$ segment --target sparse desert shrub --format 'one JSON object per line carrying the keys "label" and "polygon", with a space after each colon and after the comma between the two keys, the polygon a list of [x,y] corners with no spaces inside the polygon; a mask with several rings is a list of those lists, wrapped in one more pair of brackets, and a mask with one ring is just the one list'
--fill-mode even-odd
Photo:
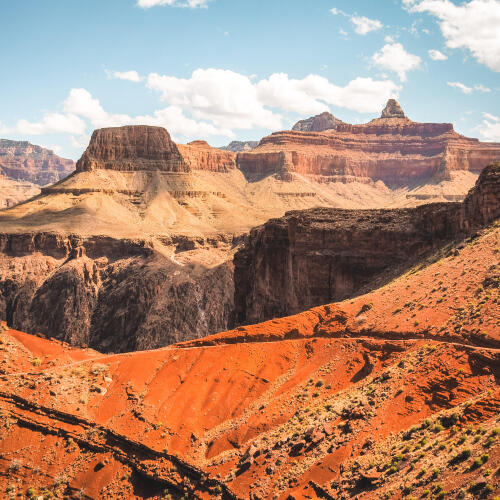
{"label": "sparse desert shrub", "polygon": [[42,362],[42,360],[40,358],[36,357],[34,358],[33,358],[31,362],[33,366],[37,367],[41,366]]}
{"label": "sparse desert shrub", "polygon": [[16,472],[20,470],[22,466],[22,462],[18,459],[14,459],[9,466],[8,471],[11,472]]}

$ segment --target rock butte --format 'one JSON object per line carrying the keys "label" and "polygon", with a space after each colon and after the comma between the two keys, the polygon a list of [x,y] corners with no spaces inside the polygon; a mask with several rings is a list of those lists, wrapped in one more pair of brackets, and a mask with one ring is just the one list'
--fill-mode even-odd
{"label": "rock butte", "polygon": [[[85,343],[105,352],[150,349],[224,330],[235,324],[235,313],[243,323],[249,320],[240,303],[233,276],[233,256],[245,240],[250,229],[289,211],[317,208],[376,209],[419,205],[426,201],[462,200],[489,159],[499,154],[500,144],[486,144],[457,135],[450,124],[417,124],[404,117],[398,104],[390,101],[380,118],[365,125],[338,124],[337,129],[320,132],[280,132],[263,139],[255,150],[238,154],[210,147],[204,140],[176,146],[165,129],[143,125],[96,130],[73,175],[44,189],[39,197],[0,213],[0,317],[19,330],[44,333],[80,345]],[[343,285],[339,274],[334,285],[321,283],[315,292],[308,286],[291,292],[297,299],[283,301],[283,311],[270,306],[273,314],[287,314],[329,300],[356,295],[366,283],[351,272]],[[401,228],[415,216],[394,214],[393,248],[399,248],[398,262],[418,257],[419,251],[432,250],[432,245],[414,245],[418,223],[412,236]],[[368,276],[376,278],[390,259],[372,253]],[[417,210],[430,227],[447,208]],[[311,252],[321,251],[322,233],[315,229],[310,234],[318,240],[319,249],[312,243]],[[245,279],[237,277],[237,287],[248,291]],[[362,253],[349,257],[354,263],[371,254]],[[377,214],[366,213],[372,224],[377,226]],[[353,215],[342,227],[349,229],[357,215]],[[259,289],[259,280],[270,280],[260,276],[253,286]],[[280,248],[280,240],[268,245]]]}
{"label": "rock butte", "polygon": [[498,435],[500,404],[500,336],[498,326],[498,258],[499,226],[491,224],[475,236],[437,253],[414,269],[376,290],[346,302],[318,307],[298,315],[249,326],[159,350],[107,356],[7,329],[0,336],[0,399],[1,423],[0,489],[11,495],[29,494],[94,498],[201,498],[262,499],[365,498],[413,496],[418,499],[443,490],[445,498],[478,497],[498,493],[500,454]]}

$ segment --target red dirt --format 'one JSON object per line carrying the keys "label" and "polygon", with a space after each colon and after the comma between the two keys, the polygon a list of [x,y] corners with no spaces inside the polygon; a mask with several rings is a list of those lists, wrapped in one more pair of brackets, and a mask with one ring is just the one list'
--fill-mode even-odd
{"label": "red dirt", "polygon": [[[81,351],[10,330],[2,335],[2,353],[12,361],[0,381],[0,407],[3,417],[0,426],[0,489],[8,498],[34,487],[36,494],[96,498],[190,498],[387,498],[416,497],[438,498],[442,490],[447,498],[492,497],[499,492],[500,343],[498,321],[498,246],[500,229],[494,226],[449,255],[444,253],[377,290],[351,301],[315,308],[304,313],[157,350],[98,357],[93,351]],[[54,366],[34,368],[31,359],[47,355],[58,363]]]}

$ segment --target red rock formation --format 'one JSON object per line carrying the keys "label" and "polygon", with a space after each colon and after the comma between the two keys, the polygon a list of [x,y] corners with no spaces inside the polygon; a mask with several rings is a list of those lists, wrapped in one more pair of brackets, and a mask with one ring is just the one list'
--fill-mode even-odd
{"label": "red rock formation", "polygon": [[307,119],[299,121],[294,125],[292,129],[293,131],[310,132],[319,132],[331,129],[336,129],[339,125],[345,123],[340,120],[328,112],[323,112],[323,113]]}
{"label": "red rock formation", "polygon": [[363,125],[338,124],[335,130],[320,132],[307,132],[287,131],[274,133],[262,139],[258,147],[252,151],[239,153],[237,157],[237,165],[248,178],[266,176],[278,172],[280,168],[280,152],[284,151],[291,156],[294,171],[303,175],[322,176],[332,181],[350,176],[360,179],[381,180],[390,186],[397,187],[432,178],[447,179],[451,170],[466,170],[478,173],[489,163],[500,158],[500,143],[482,143],[475,139],[469,139],[455,132],[451,124],[416,123],[406,118],[398,103],[390,101],[380,118]]}
{"label": "red rock formation", "polygon": [[[247,244],[235,256],[235,306],[237,323],[247,324],[298,312],[314,306],[344,299],[358,293],[374,279],[380,279],[383,271],[393,271],[410,266],[430,252],[457,238],[461,238],[500,217],[500,162],[485,168],[464,203],[440,203],[425,205],[412,209],[376,210],[347,210],[323,208],[292,212],[252,230]],[[385,279],[391,279],[395,274],[388,274]]]}
{"label": "red rock formation", "polygon": [[68,176],[74,170],[75,165],[72,160],[60,158],[52,151],[25,141],[16,141],[0,139],[0,174],[8,178],[18,181],[27,181],[39,185],[44,185],[56,182]]}
{"label": "red rock formation", "polygon": [[351,301],[319,307],[295,316],[230,331],[160,350],[103,356],[0,327],[0,444],[0,490],[13,497],[158,499],[164,498],[237,499],[378,498],[407,496],[457,498],[491,498],[500,490],[498,433],[500,358],[495,270],[490,267],[497,250],[500,228],[493,227],[452,254],[431,264],[422,262],[422,267],[378,290]]}
{"label": "red rock formation", "polygon": [[206,141],[199,140],[191,142],[186,145],[179,144],[178,148],[186,163],[194,170],[206,170],[216,172],[227,172],[236,168],[235,160],[236,156],[233,152],[219,149],[211,147]]}
{"label": "red rock formation", "polygon": [[186,172],[190,170],[181,155],[176,145],[171,139],[167,130],[161,127],[143,126],[124,126],[95,130],[87,149],[76,165],[77,172],[98,169],[109,169],[122,171],[155,170],[170,172]]}

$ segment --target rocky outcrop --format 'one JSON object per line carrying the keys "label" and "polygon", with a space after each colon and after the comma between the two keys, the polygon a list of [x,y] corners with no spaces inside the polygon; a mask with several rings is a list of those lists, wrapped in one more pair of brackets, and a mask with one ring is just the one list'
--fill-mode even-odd
{"label": "rocky outcrop", "polygon": [[399,103],[394,99],[389,99],[386,106],[382,112],[381,118],[406,118],[406,117]]}
{"label": "rocky outcrop", "polygon": [[236,168],[235,160],[236,156],[233,152],[223,150],[211,147],[206,141],[199,140],[188,143],[187,145],[178,144],[178,148],[186,164],[193,170],[205,170],[215,172],[228,172]]}
{"label": "rocky outcrop", "polygon": [[130,126],[106,128],[94,130],[88,147],[76,165],[76,172],[89,171],[97,169],[108,169],[122,171],[140,171],[188,172],[190,169],[166,129],[161,127],[139,126]]}
{"label": "rocky outcrop", "polygon": [[227,150],[236,153],[244,151],[249,151],[255,148],[259,143],[259,141],[233,141],[226,146],[219,148],[222,150]]}
{"label": "rocky outcrop", "polygon": [[26,141],[17,141],[0,139],[0,174],[10,179],[18,181],[24,181],[41,186],[59,181],[69,175],[74,169],[76,164],[71,160],[62,158],[58,156],[51,150],[30,143]]}
{"label": "rocky outcrop", "polygon": [[256,323],[271,318],[289,315],[317,305],[330,303],[353,296],[375,279],[379,279],[384,271],[406,268],[437,248],[454,239],[461,238],[500,217],[500,163],[485,168],[476,186],[470,193],[464,203],[440,203],[424,205],[414,209],[372,210],[346,210],[322,208],[287,213],[284,218],[274,219],[251,231],[248,243],[235,256],[235,307],[237,323]]}
{"label": "rocky outcrop", "polygon": [[345,123],[328,112],[324,112],[308,119],[298,121],[292,128],[293,131],[310,132],[319,132],[333,129],[337,129],[338,125]]}
{"label": "rocky outcrop", "polygon": [[321,177],[328,182],[342,181],[346,176],[383,182],[390,187],[410,186],[433,179],[438,181],[450,178],[451,172],[461,170],[479,173],[487,164],[500,158],[500,143],[482,143],[475,139],[467,138],[455,132],[451,124],[417,123],[407,118],[396,101],[390,99],[381,117],[363,125],[337,123],[335,129],[318,132],[283,131],[274,133],[260,141],[259,146],[252,151],[238,153],[237,164],[247,178],[253,179],[275,174],[280,170],[280,153],[283,151],[290,155],[294,171],[301,175]]}
{"label": "rocky outcrop", "polygon": [[[153,249],[153,243],[143,240],[122,240],[106,237],[83,238],[76,235],[65,236],[57,233],[0,234],[0,318],[6,320],[9,325],[35,333],[39,332],[76,345],[88,345],[104,352],[116,352],[156,348],[190,338],[197,338],[209,332],[226,330],[232,323],[233,301],[233,272],[231,262],[210,267],[187,268]],[[188,243],[185,239],[178,242],[181,248],[187,248]],[[212,245],[227,244],[221,240],[213,240]]]}

